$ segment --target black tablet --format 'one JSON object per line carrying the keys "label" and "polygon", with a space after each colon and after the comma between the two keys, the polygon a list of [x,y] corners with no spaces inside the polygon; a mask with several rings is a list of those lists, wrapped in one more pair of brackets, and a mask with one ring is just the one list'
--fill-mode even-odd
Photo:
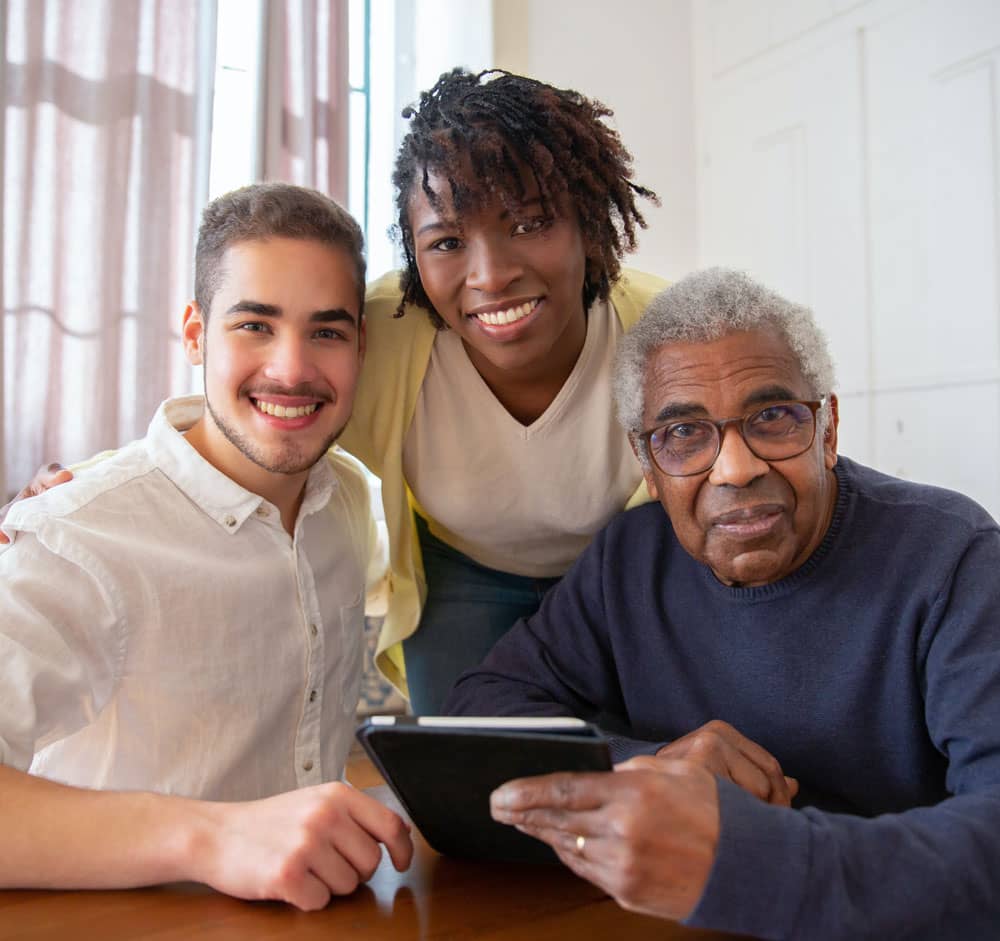
{"label": "black tablet", "polygon": [[558,858],[547,845],[509,826],[495,822],[490,815],[489,798],[493,789],[514,778],[563,771],[606,771],[612,769],[607,741],[597,727],[576,718],[497,718],[372,716],[359,726],[355,734],[427,842],[441,854],[478,859],[555,862]]}

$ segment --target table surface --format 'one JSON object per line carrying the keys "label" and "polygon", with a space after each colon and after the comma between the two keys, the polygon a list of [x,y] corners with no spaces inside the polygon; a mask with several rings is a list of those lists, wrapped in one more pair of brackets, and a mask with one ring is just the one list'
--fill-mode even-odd
{"label": "table surface", "polygon": [[[522,865],[464,861],[439,856],[414,830],[415,856],[409,871],[397,874],[383,851],[383,862],[371,880],[350,896],[335,899],[321,912],[303,913],[281,903],[239,901],[202,886],[186,884],[125,891],[0,891],[0,940],[31,941],[85,938],[196,941],[203,939],[303,939],[516,938],[522,941],[555,941],[566,938],[613,938],[617,941],[719,939],[732,936],[690,930],[671,923],[626,912],[598,889],[559,865]],[[387,803],[395,803],[386,787],[369,791]]]}

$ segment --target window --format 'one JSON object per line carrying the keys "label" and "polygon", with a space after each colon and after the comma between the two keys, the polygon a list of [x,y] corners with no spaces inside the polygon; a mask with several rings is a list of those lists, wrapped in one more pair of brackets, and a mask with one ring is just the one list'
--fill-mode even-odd
{"label": "window", "polygon": [[262,54],[262,37],[264,10],[262,0],[218,0],[218,9],[216,57],[209,191],[209,199],[251,182],[257,178],[257,157],[256,132],[259,111],[258,100]]}
{"label": "window", "polygon": [[[362,226],[366,237],[369,278],[375,278],[399,265],[399,253],[388,232],[395,220],[394,195],[390,181],[396,152],[408,125],[399,115],[404,106],[415,101],[421,89],[430,86],[441,72],[460,64],[473,69],[488,68],[492,54],[491,3],[487,0],[348,0],[349,60],[349,157],[347,207]],[[218,30],[210,182],[210,197],[258,179],[257,127],[261,111],[259,96],[266,0],[218,0]]]}

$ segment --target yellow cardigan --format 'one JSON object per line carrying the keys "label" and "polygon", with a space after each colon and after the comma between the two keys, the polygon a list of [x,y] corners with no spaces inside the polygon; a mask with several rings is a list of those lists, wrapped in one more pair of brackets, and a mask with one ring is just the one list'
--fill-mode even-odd
{"label": "yellow cardigan", "polygon": [[[400,298],[398,272],[391,272],[369,286],[366,297],[367,354],[350,421],[338,444],[364,462],[382,481],[382,497],[390,547],[389,605],[376,650],[376,663],[383,675],[403,693],[407,693],[402,641],[416,631],[421,609],[426,596],[426,586],[413,517],[413,497],[403,475],[403,447],[429,361],[436,331],[424,310],[411,307],[401,319],[392,318]],[[666,286],[666,281],[640,272],[625,269],[611,293],[611,301],[625,329],[636,321],[654,295]],[[630,506],[650,499],[643,483],[626,505]]]}

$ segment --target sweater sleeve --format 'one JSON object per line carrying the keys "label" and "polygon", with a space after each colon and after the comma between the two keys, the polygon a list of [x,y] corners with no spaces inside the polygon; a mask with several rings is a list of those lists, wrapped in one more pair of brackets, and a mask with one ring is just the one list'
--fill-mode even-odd
{"label": "sweater sleeve", "polygon": [[688,920],[691,925],[776,939],[787,938],[995,938],[1000,924],[1000,625],[1000,535],[994,530],[977,534],[929,611],[921,650],[927,730],[935,746],[946,757],[948,797],[938,804],[870,818],[824,812],[811,807],[798,811],[764,805],[728,782],[719,782],[721,836],[714,867],[699,904]]}
{"label": "sweater sleeve", "polygon": [[[605,533],[599,534],[560,582],[547,593],[537,614],[521,620],[497,643],[480,666],[462,675],[444,705],[445,714],[489,716],[581,716],[618,729],[627,728],[627,714],[609,640],[603,590]],[[653,754],[662,744],[640,741],[616,732],[608,732],[612,758],[617,762],[637,754]]]}

